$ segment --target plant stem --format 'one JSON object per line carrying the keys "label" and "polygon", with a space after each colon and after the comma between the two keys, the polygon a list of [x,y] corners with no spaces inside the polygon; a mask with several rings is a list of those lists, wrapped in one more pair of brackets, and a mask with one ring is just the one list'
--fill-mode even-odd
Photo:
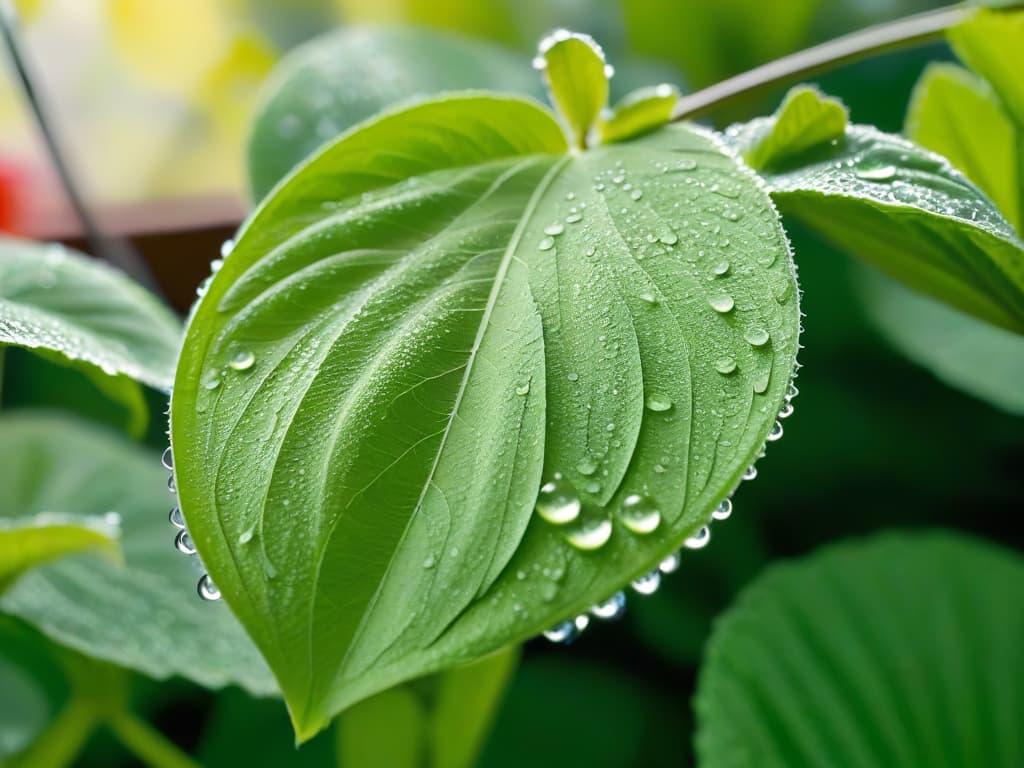
{"label": "plant stem", "polygon": [[965,19],[970,10],[961,6],[950,7],[911,16],[856,32],[778,59],[683,97],[677,102],[671,120],[689,119],[705,115],[718,108],[739,100],[751,93],[835,68],[840,65],[890,51],[931,42],[941,38],[946,30]]}
{"label": "plant stem", "polygon": [[146,765],[155,768],[199,768],[198,764],[147,722],[129,710],[124,710],[109,718],[107,725],[121,743]]}
{"label": "plant stem", "polygon": [[99,722],[92,701],[85,697],[72,695],[63,708],[49,725],[39,734],[25,752],[18,755],[17,764],[21,768],[64,768],[74,761]]}

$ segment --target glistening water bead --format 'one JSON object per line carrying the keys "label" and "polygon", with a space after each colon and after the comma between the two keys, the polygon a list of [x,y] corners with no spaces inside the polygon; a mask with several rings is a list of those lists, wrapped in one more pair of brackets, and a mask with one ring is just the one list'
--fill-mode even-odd
{"label": "glistening water bead", "polygon": [[599,549],[607,543],[611,536],[612,530],[612,522],[606,518],[596,520],[589,520],[576,525],[573,530],[566,533],[565,538],[575,548],[586,551],[591,551]]}
{"label": "glistening water bead", "polygon": [[170,510],[168,518],[171,525],[180,530],[185,528],[185,522],[180,507],[176,506]]}
{"label": "glistening water bead", "polygon": [[197,551],[191,538],[186,529],[181,529],[176,535],[174,544],[177,550],[183,554],[190,555],[194,555]]}
{"label": "glistening water bead", "polygon": [[554,480],[548,482],[541,486],[536,503],[536,512],[547,522],[557,525],[563,525],[571,522],[579,516],[581,509],[581,503],[578,495],[572,484],[557,476]]}
{"label": "glistening water bead", "polygon": [[590,613],[597,618],[606,621],[619,619],[624,614],[626,605],[626,597],[624,591],[619,591],[607,599],[593,606]]}
{"label": "glistening water bead", "polygon": [[712,513],[712,518],[716,520],[726,520],[731,516],[733,509],[733,505],[731,499],[725,498]]}
{"label": "glistening water bead", "polygon": [[655,569],[650,572],[634,580],[631,584],[632,588],[641,595],[650,595],[657,591],[660,585],[661,579],[661,570]]}
{"label": "glistening water bead", "polygon": [[164,451],[161,457],[161,463],[164,468],[169,471],[173,471],[173,455],[171,447],[169,445]]}
{"label": "glistening water bead", "polygon": [[255,362],[255,356],[253,352],[249,350],[242,349],[237,351],[228,362],[228,366],[235,371],[245,371],[252,367]]}
{"label": "glistening water bead", "polygon": [[197,586],[197,592],[202,599],[208,601],[215,601],[221,599],[221,593],[208,574],[203,574],[199,580]]}
{"label": "glistening water bead", "polygon": [[700,549],[706,546],[710,540],[710,528],[705,525],[700,528],[697,532],[684,541],[684,546],[689,549]]}
{"label": "glistening water bead", "polygon": [[661,515],[657,505],[653,498],[645,495],[635,494],[630,494],[623,499],[621,506],[621,520],[623,525],[633,533],[643,535],[648,534],[656,530],[661,521]]}

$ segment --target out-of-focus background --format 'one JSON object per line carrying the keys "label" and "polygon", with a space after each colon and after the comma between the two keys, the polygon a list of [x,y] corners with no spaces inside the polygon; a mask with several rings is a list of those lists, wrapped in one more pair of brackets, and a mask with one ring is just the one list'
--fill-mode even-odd
{"label": "out-of-focus background", "polygon": [[[1018,523],[1024,419],[950,388],[891,349],[866,312],[864,269],[796,226],[791,232],[804,294],[805,327],[796,414],[785,423],[786,435],[759,464],[759,479],[741,488],[732,520],[716,526],[710,547],[688,554],[681,569],[651,598],[631,598],[625,620],[590,630],[570,648],[529,643],[482,759],[483,766],[672,766],[692,764],[692,696],[700,651],[714,618],[769,561],[811,552],[826,543],[887,528],[950,526],[1024,548]],[[184,309],[218,248],[247,210],[244,142],[261,83],[288,49],[334,26],[382,21],[427,25],[503,44],[528,61],[539,37],[557,25],[593,34],[622,73],[692,90],[824,39],[941,4],[914,0],[430,0],[18,0],[23,48],[47,112],[83,191],[106,229],[136,241],[170,299]],[[141,686],[142,706],[173,739],[208,765],[332,765],[333,736],[326,733],[296,753],[282,705],[256,701],[235,690],[217,695],[177,682]],[[0,228],[42,239],[81,239],[6,60],[0,81]],[[855,63],[814,79],[825,91],[846,101],[854,120],[899,132],[913,84],[929,61],[952,58],[944,43]],[[782,90],[758,97],[713,117],[717,126],[771,112]],[[82,765],[121,766],[133,763],[102,733],[89,745]],[[12,354],[4,398],[45,401],[46,392],[20,384],[18,358]],[[150,439],[159,444],[160,423]]]}

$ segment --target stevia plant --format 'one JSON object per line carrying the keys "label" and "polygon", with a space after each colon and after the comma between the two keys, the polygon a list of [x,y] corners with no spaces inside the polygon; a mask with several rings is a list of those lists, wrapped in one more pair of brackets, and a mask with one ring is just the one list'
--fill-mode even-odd
{"label": "stevia plant", "polygon": [[[0,339],[86,370],[112,393],[172,383],[165,465],[176,502],[170,517],[180,558],[168,548],[149,488],[165,482],[155,460],[91,428],[48,416],[7,414],[0,422],[8,476],[33,481],[9,487],[0,537],[2,597],[11,646],[28,631],[46,636],[48,663],[116,678],[121,668],[283,697],[298,741],[310,739],[338,715],[342,764],[471,764],[521,643],[537,635],[571,641],[593,621],[621,616],[627,586],[642,597],[712,539],[712,525],[731,516],[733,495],[794,411],[801,296],[784,222],[800,222],[913,291],[910,298],[1012,359],[1024,330],[1024,245],[1020,240],[1021,167],[979,161],[973,133],[946,131],[944,103],[983,102],[1005,158],[1020,155],[1022,87],[1006,66],[1024,38],[1019,11],[954,9],[863,36],[684,97],[669,84],[639,89],[608,108],[611,66],[591,37],[561,30],[544,39],[534,63],[552,107],[513,92],[533,88],[480,47],[454,47],[453,82],[487,59],[490,89],[452,92],[382,109],[307,97],[344,81],[347,70],[330,56],[353,43],[344,33],[296,51],[270,86],[251,136],[250,171],[256,207],[213,265],[181,336],[176,320],[128,280],[67,251],[9,240],[0,254]],[[1012,652],[1024,623],[1008,583],[1019,576],[1019,557],[949,536],[885,540],[828,553],[763,577],[712,635],[697,701],[701,765],[877,765],[893,754],[901,765],[1015,765],[1024,753],[1009,724],[1024,708]],[[951,25],[954,48],[972,69],[930,69],[915,96],[908,139],[851,122],[845,106],[812,86],[795,86],[773,115],[715,132],[691,120],[737,94],[847,56],[939,34]],[[890,685],[879,664],[902,664],[894,632],[940,661],[936,636],[983,651],[978,668],[950,682],[931,666]],[[156,765],[181,760],[133,715],[122,694],[81,714],[77,734],[104,722]],[[978,615],[973,584],[947,584],[956,604],[910,611],[959,559],[968,563],[994,604]],[[927,328],[911,328],[895,342],[938,370]],[[29,764],[48,765],[53,733],[14,742]],[[901,581],[903,613],[870,606],[870,578],[882,593]],[[132,482],[83,495],[89,477],[127,468]],[[956,700],[982,714],[959,730],[941,728]],[[918,685],[937,691],[907,716],[899,691]],[[819,694],[830,702],[813,728],[798,722]],[[436,87],[413,54],[414,90]],[[316,130],[327,119],[342,132],[320,145]],[[98,295],[120,302],[118,313],[96,313]],[[977,387],[963,385],[983,397],[1012,386]],[[405,32],[380,32],[397,49]],[[88,682],[71,699],[90,702]],[[838,594],[850,609],[833,617]]]}

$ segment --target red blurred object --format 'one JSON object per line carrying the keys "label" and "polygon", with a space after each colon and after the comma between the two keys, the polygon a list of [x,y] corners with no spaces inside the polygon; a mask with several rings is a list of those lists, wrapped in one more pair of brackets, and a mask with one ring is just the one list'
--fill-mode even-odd
{"label": "red blurred object", "polygon": [[0,159],[0,232],[17,235],[20,218],[18,206],[19,199],[18,190],[26,183],[27,175],[25,169],[6,159]]}

